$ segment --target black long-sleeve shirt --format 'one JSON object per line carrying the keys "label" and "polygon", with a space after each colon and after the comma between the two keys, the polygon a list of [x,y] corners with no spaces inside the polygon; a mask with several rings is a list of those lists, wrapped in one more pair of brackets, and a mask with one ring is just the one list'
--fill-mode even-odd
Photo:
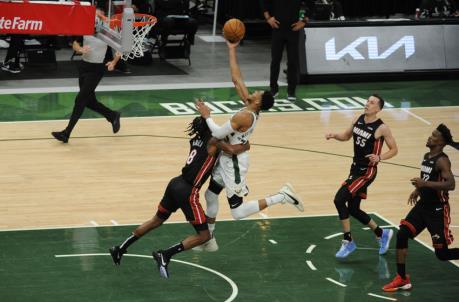
{"label": "black long-sleeve shirt", "polygon": [[292,24],[297,22],[299,19],[299,13],[301,8],[305,9],[305,16],[308,16],[309,11],[305,0],[262,0],[262,6],[263,12],[269,12],[269,16],[274,16],[280,23],[279,25],[280,29],[290,29]]}

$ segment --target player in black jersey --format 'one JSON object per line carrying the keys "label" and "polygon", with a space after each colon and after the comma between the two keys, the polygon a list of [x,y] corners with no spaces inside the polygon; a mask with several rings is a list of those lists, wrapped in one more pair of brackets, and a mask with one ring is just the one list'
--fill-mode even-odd
{"label": "player in black jersey", "polygon": [[[377,166],[380,161],[389,159],[395,156],[398,151],[396,142],[389,128],[377,115],[384,108],[384,100],[379,96],[375,94],[369,97],[365,106],[364,113],[354,119],[351,125],[342,133],[329,133],[325,136],[327,140],[332,138],[341,141],[346,141],[353,137],[354,153],[353,161],[348,179],[344,181],[341,187],[336,194],[334,201],[336,207],[342,224],[344,236],[341,247],[336,254],[336,258],[345,258],[357,248],[356,244],[351,235],[350,219],[350,215],[371,228],[375,234],[380,246],[379,253],[381,255],[387,252],[393,231],[389,229],[381,229],[371,217],[365,212],[360,209],[360,204],[362,199],[366,199],[368,186],[373,182],[376,177],[377,171]],[[382,154],[381,153],[384,142],[385,142],[389,150]]]}
{"label": "player in black jersey", "polygon": [[451,163],[448,157],[443,151],[445,145],[450,145],[459,150],[459,143],[454,142],[450,131],[445,125],[441,124],[433,131],[426,144],[430,151],[424,155],[421,167],[420,177],[411,179],[411,183],[416,187],[409,197],[408,204],[415,205],[405,218],[401,222],[399,230],[397,233],[396,251],[397,274],[393,281],[384,286],[382,290],[390,292],[400,290],[409,290],[412,286],[410,280],[410,276],[406,273],[405,268],[408,246],[408,238],[412,239],[427,228],[431,236],[436,255],[439,260],[445,261],[459,259],[459,248],[448,249],[448,245],[452,243],[453,237],[449,229],[450,219],[450,208],[448,198],[448,191],[455,190],[455,181],[454,176],[451,170]]}
{"label": "player in black jersey", "polygon": [[205,214],[199,201],[199,192],[202,185],[210,175],[218,154],[218,150],[222,150],[227,153],[232,154],[237,154],[249,150],[249,145],[231,145],[217,140],[211,136],[211,133],[204,119],[200,117],[196,117],[189,125],[187,131],[188,135],[193,137],[189,140],[190,146],[190,151],[181,175],[170,180],[163,197],[153,218],[145,222],[134,230],[132,234],[121,245],[112,247],[109,251],[116,266],[119,265],[123,254],[127,253],[127,248],[141,237],[150,231],[160,226],[169,218],[171,214],[180,208],[184,213],[186,218],[192,225],[197,233],[189,236],[179,243],[165,250],[160,250],[152,253],[154,259],[156,260],[161,276],[165,278],[169,277],[167,266],[172,256],[182,251],[190,249],[207,241],[211,238],[208,228]]}

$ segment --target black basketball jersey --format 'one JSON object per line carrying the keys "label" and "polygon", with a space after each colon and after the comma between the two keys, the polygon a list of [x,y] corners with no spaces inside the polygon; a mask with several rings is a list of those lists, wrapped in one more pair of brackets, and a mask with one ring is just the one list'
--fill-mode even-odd
{"label": "black basketball jersey", "polygon": [[[438,182],[444,180],[439,172],[436,167],[437,160],[443,156],[448,157],[445,153],[441,152],[441,153],[429,159],[429,153],[425,153],[421,166],[421,171],[420,176],[423,180],[428,181],[433,181]],[[423,187],[419,188],[420,196],[420,201],[428,203],[441,203],[448,202],[449,196],[448,191],[441,191],[430,188]]]}
{"label": "black basketball jersey", "polygon": [[383,120],[379,119],[371,123],[365,123],[364,118],[365,115],[362,114],[355,123],[353,127],[353,131],[354,153],[353,161],[355,165],[363,167],[367,167],[371,165],[369,159],[365,156],[372,154],[380,155],[384,141],[384,137],[382,136],[376,140],[375,137],[375,133],[379,126],[383,124]]}
{"label": "black basketball jersey", "polygon": [[195,137],[190,140],[190,151],[185,165],[182,169],[182,177],[190,184],[198,188],[200,188],[210,175],[216,160],[216,156],[211,156],[208,154],[207,147],[208,141],[211,137],[203,139]]}

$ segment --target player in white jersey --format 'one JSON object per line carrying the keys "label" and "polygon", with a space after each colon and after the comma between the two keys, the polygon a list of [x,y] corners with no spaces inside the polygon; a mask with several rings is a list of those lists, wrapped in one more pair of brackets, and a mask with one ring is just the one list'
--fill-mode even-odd
{"label": "player in white jersey", "polygon": [[[271,205],[279,203],[288,203],[292,204],[301,211],[303,211],[303,203],[295,193],[290,184],[284,185],[278,193],[263,199],[243,202],[243,197],[248,194],[248,188],[246,182],[246,176],[249,165],[249,154],[247,151],[234,156],[222,153],[213,172],[209,187],[204,195],[207,203],[206,213],[212,238],[209,242],[201,246],[201,250],[214,251],[218,249],[213,233],[215,229],[215,221],[218,211],[218,194],[225,188],[233,219],[242,219],[260,211]],[[230,120],[220,126],[216,124],[210,116],[210,109],[201,101],[196,101],[196,108],[205,119],[214,137],[225,140],[232,144],[246,143],[254,130],[261,110],[269,110],[275,101],[270,91],[256,91],[250,95],[242,77],[241,72],[237,62],[236,49],[239,43],[233,43],[227,42],[229,53],[229,60],[232,80],[238,94],[246,106],[233,115]]]}

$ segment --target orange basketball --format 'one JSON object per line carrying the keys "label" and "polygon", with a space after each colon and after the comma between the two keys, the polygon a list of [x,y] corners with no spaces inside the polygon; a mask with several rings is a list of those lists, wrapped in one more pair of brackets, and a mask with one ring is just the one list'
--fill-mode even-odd
{"label": "orange basketball", "polygon": [[245,26],[243,22],[238,19],[233,18],[233,19],[228,20],[224,25],[223,30],[223,34],[226,40],[227,40],[232,43],[235,43],[243,39],[245,34]]}

